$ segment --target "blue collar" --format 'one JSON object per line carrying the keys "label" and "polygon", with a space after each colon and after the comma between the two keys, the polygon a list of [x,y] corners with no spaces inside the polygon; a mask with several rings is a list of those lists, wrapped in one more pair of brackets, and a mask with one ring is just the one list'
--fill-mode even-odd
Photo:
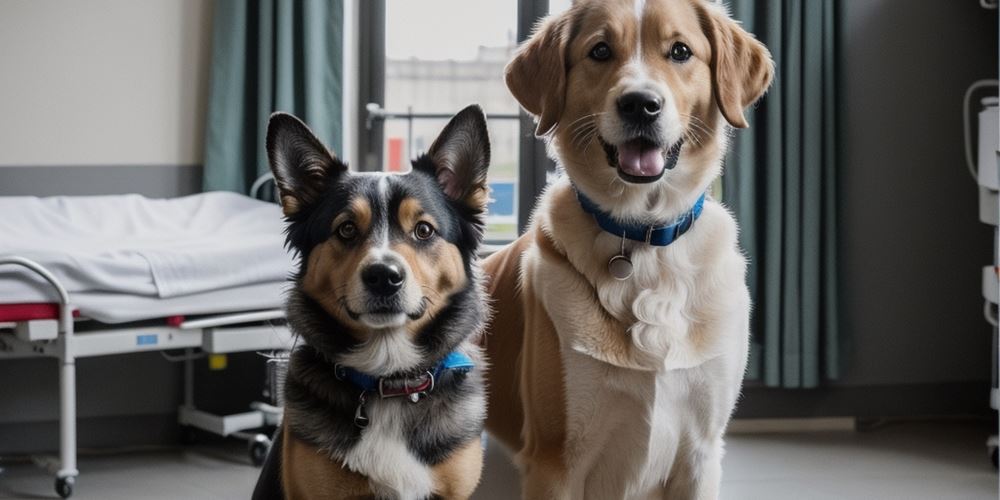
{"label": "blue collar", "polygon": [[[412,377],[376,377],[339,364],[335,368],[335,374],[338,379],[347,381],[356,386],[364,392],[374,392],[383,397],[403,396],[418,392],[428,392],[433,389],[437,379],[446,371],[454,371],[464,373],[473,369],[475,365],[469,357],[459,351],[452,351],[443,358],[433,369]],[[385,387],[388,382],[394,385],[403,384],[403,391],[390,390]],[[414,385],[409,385],[407,381],[413,381]]]}
{"label": "blue collar", "polygon": [[701,195],[690,210],[684,213],[673,222],[666,225],[639,225],[622,223],[615,219],[608,213],[603,211],[580,191],[575,189],[579,201],[585,212],[592,214],[600,227],[605,231],[619,237],[623,236],[631,240],[643,242],[655,246],[668,246],[689,230],[701,214],[706,194]]}

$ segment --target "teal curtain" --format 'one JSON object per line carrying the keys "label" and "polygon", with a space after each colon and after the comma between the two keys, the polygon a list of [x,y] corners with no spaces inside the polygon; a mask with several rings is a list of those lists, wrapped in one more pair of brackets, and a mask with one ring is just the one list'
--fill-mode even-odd
{"label": "teal curtain", "polygon": [[753,299],[751,358],[747,376],[772,387],[811,388],[838,377],[842,341],[838,326],[836,171],[836,0],[734,0],[730,2],[731,14],[770,49],[776,64],[776,76],[771,90],[749,114],[750,128],[737,131],[727,160],[723,186],[724,199],[736,214],[741,226],[741,243],[750,260],[748,281]]}
{"label": "teal curtain", "polygon": [[268,117],[274,111],[286,111],[299,116],[335,151],[340,151],[342,132],[342,48],[343,6],[340,0],[217,0],[214,8],[211,70],[206,130],[203,190],[227,190],[245,193],[258,176],[268,171],[264,142]]}

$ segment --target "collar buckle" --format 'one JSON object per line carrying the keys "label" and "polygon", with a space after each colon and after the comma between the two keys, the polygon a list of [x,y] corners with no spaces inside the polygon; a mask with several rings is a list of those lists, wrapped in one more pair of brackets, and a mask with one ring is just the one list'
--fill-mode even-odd
{"label": "collar buckle", "polygon": [[435,384],[435,377],[430,371],[426,371],[421,375],[426,377],[426,381],[417,383],[414,387],[409,385],[410,377],[402,377],[403,386],[401,391],[386,388],[385,384],[386,378],[378,378],[378,392],[381,399],[394,398],[392,397],[407,396],[414,403],[434,390]]}

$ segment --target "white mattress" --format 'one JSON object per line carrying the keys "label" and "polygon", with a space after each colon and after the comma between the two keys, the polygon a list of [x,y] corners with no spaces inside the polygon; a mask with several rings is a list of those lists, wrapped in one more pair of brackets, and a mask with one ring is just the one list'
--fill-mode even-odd
{"label": "white mattress", "polygon": [[[284,224],[279,206],[232,193],[216,192],[160,201],[135,195],[84,197],[0,197],[0,242],[0,256],[19,255],[41,263],[60,280],[83,315],[107,322],[119,322],[166,316],[200,314],[274,308],[282,305],[282,291],[292,270],[293,258],[284,248]],[[43,281],[12,265],[0,267],[0,303],[51,302],[56,297]]]}
{"label": "white mattress", "polygon": [[[81,316],[112,324],[147,319],[174,316],[228,313],[282,308],[284,292],[290,282],[284,281],[241,286],[167,298],[158,298],[148,296],[99,292],[86,292],[74,293],[70,296],[72,304],[80,310]],[[23,303],[56,302],[49,288],[44,290],[34,289],[23,295],[24,300],[1,302],[0,303]]]}

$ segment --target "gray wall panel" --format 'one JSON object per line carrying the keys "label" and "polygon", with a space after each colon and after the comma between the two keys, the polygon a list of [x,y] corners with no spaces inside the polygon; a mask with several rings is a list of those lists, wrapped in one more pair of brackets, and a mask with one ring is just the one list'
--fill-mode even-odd
{"label": "gray wall panel", "polygon": [[79,195],[99,195],[136,193],[155,198],[166,198],[192,194],[201,191],[202,166],[149,165],[136,167],[124,166],[0,166],[0,196],[25,195],[42,196]]}
{"label": "gray wall panel", "polygon": [[849,340],[841,386],[935,383],[990,380],[990,328],[983,320],[979,269],[992,261],[992,229],[978,221],[977,185],[964,166],[961,104],[964,91],[974,80],[997,77],[997,13],[980,9],[978,2],[945,0],[852,0],[842,2],[840,191],[843,330]]}

